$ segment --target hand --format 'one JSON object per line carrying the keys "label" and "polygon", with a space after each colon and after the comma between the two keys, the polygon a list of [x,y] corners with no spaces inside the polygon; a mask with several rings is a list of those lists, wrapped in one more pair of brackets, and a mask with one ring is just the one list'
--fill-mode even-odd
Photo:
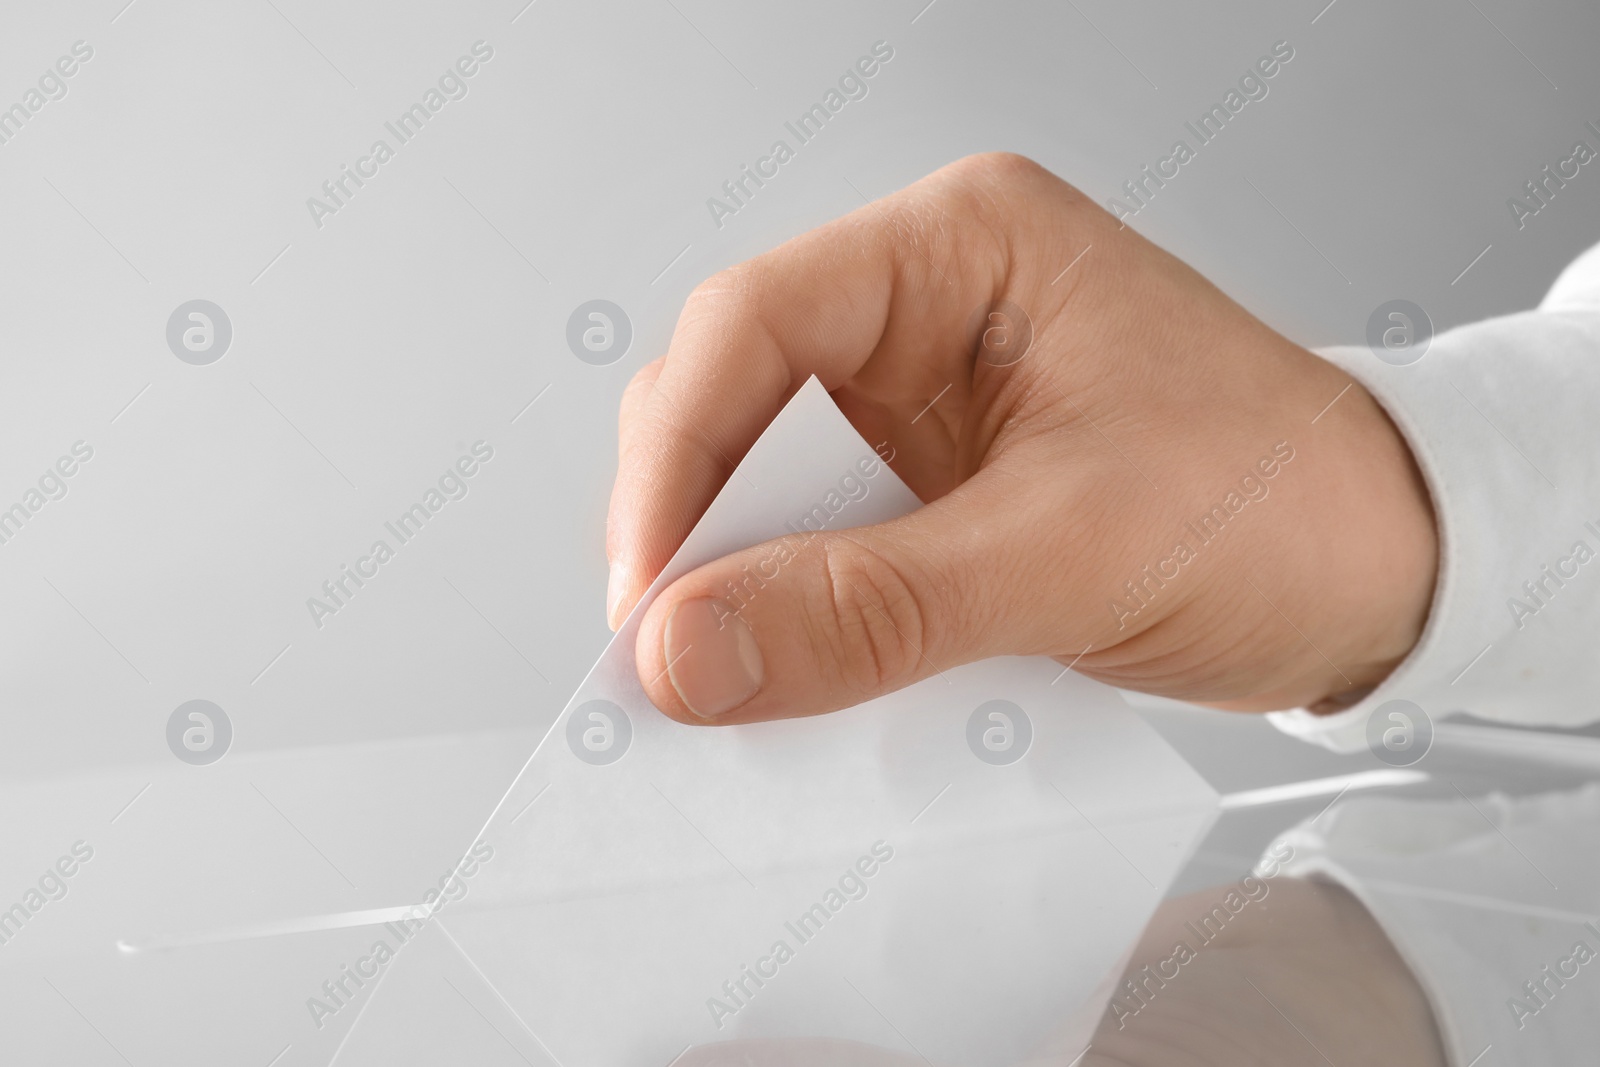
{"label": "hand", "polygon": [[1194,931],[1220,906],[1234,886],[1208,890],[1164,902],[1147,928],[1122,979],[1136,988],[1119,985],[1081,1067],[1243,1067],[1249,1065],[1389,1064],[1410,1067],[1443,1067],[1447,1062],[1430,1006],[1419,984],[1371,915],[1346,889],[1330,883],[1286,878],[1248,881],[1248,888],[1264,895],[1245,904],[1224,924],[1214,919],[1200,932],[1212,939],[1203,943]]}
{"label": "hand", "polygon": [[[903,190],[707,280],[687,300],[666,356],[641,369],[622,399],[620,466],[608,520],[609,618],[616,627],[677,547],[751,444],[798,387],[815,373],[869,443],[886,442],[892,467],[927,505],[893,523],[819,534],[750,600],[726,601],[729,581],[777,549],[756,547],[699,568],[666,588],[644,616],[636,644],[639,676],[653,702],[678,721],[738,723],[843,709],[962,663],[1003,654],[1045,654],[1109,684],[1231,709],[1262,710],[1312,704],[1378,683],[1416,643],[1428,611],[1439,552],[1429,497],[1404,440],[1370,395],[1341,371],[1269,329],[1186,266],[1127,229],[1064,182],[1019,156],[984,155],[961,160]],[[1022,350],[1019,308],[1031,322],[1031,342]]]}

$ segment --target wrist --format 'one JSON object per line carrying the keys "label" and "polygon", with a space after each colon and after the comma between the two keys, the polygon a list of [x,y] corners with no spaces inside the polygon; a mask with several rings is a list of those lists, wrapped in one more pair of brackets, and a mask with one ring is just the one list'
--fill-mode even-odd
{"label": "wrist", "polygon": [[1340,532],[1342,563],[1329,574],[1333,581],[1350,582],[1355,601],[1347,606],[1352,618],[1338,658],[1340,671],[1331,681],[1318,710],[1339,710],[1385,680],[1417,644],[1428,620],[1439,568],[1439,537],[1430,492],[1408,443],[1383,408],[1365,388],[1351,380],[1340,421],[1329,427],[1327,445],[1342,457],[1344,492],[1328,495],[1337,512],[1318,518]]}

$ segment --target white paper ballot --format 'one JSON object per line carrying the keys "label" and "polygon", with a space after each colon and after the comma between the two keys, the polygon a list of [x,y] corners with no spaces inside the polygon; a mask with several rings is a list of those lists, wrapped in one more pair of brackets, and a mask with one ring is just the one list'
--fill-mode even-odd
{"label": "white paper ballot", "polygon": [[812,379],[757,442],[588,676],[474,841],[470,891],[429,918],[377,931],[398,950],[339,1055],[340,1065],[455,1061],[467,1043],[481,1059],[578,1067],[670,1063],[687,1048],[758,1039],[826,1039],[854,1042],[942,1064],[1014,1064],[1038,1057],[1067,1062],[1086,1045],[1125,954],[1216,811],[1216,794],[1113,692],[1043,659],[1001,659],[946,669],[910,688],[830,716],[713,729],[676,724],[650,706],[634,673],[634,636],[643,610],[663,586],[699,564],[805,526],[852,527],[896,518],[920,505]]}

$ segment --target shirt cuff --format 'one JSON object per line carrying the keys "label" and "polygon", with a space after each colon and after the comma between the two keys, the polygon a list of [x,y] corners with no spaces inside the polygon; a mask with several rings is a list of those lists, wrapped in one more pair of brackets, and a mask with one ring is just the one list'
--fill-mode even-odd
{"label": "shirt cuff", "polygon": [[1600,466],[1594,463],[1600,444],[1600,303],[1587,304],[1570,283],[1542,309],[1465,326],[1434,337],[1423,358],[1405,367],[1383,363],[1366,347],[1336,347],[1316,353],[1352,375],[1384,408],[1410,446],[1432,498],[1440,543],[1439,570],[1428,620],[1416,647],[1388,678],[1344,711],[1318,715],[1304,708],[1268,714],[1269,722],[1292,735],[1344,753],[1368,747],[1367,724],[1373,710],[1393,699],[1410,700],[1430,719],[1458,712],[1520,725],[1578,726],[1600,718],[1593,694],[1600,691],[1600,668],[1588,646],[1600,624]]}

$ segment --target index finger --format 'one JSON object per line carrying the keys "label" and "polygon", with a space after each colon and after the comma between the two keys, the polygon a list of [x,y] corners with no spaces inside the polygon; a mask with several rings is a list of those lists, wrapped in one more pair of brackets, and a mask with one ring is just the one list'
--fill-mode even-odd
{"label": "index finger", "polygon": [[715,275],[690,294],[664,360],[645,397],[633,400],[610,506],[607,546],[611,567],[607,617],[617,627],[670,557],[748,449],[797,389],[813,374],[831,391],[874,365],[886,370],[873,381],[884,402],[920,402],[928,382],[962,381],[972,357],[963,339],[965,313],[995,292],[1005,274],[1005,250],[994,229],[965,214],[963,200],[949,195],[962,176],[948,168],[910,187],[803,235],[764,255]]}

